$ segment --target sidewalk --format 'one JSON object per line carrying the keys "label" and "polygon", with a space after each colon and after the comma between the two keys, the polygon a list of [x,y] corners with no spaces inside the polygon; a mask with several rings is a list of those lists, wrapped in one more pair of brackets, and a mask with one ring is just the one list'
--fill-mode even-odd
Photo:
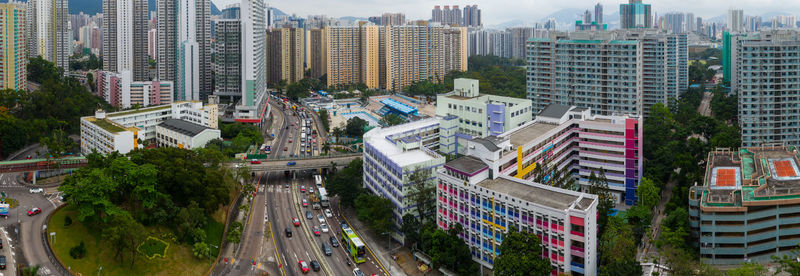
{"label": "sidewalk", "polygon": [[419,276],[436,275],[443,275],[437,270],[430,270],[429,272],[425,273],[419,270],[418,267],[419,262],[414,260],[414,257],[410,249],[405,247],[403,247],[396,251],[398,252],[395,255],[397,259],[395,261],[402,269],[405,275]]}
{"label": "sidewalk", "polygon": [[[397,263],[391,259],[390,250],[387,246],[387,239],[379,237],[371,231],[368,227],[358,220],[354,210],[350,209],[340,209],[342,215],[346,216],[348,222],[356,229],[358,234],[366,244],[368,248],[388,272],[391,275],[412,275],[410,274],[406,274],[404,270]],[[392,249],[398,249],[398,247],[403,248],[398,243],[392,242]]]}

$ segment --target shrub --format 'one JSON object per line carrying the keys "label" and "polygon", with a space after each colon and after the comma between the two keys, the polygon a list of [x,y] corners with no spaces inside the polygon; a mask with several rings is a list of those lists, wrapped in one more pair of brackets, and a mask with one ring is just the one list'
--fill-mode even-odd
{"label": "shrub", "polygon": [[83,258],[86,254],[86,250],[85,245],[83,241],[82,240],[78,246],[72,247],[69,251],[70,256],[74,259],[79,259]]}
{"label": "shrub", "polygon": [[147,236],[149,237],[137,248],[137,251],[145,255],[150,259],[152,259],[156,257],[160,257],[164,258],[169,245],[167,242],[151,236]]}
{"label": "shrub", "polygon": [[64,226],[66,227],[71,225],[72,224],[72,220],[69,216],[65,216],[64,221]]}

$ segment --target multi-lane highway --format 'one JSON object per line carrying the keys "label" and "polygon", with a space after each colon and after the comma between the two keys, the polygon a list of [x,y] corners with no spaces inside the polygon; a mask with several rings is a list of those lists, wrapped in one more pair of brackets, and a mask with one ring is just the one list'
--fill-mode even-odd
{"label": "multi-lane highway", "polygon": [[[309,198],[310,192],[301,192],[301,188],[310,189],[315,186],[312,173],[295,167],[293,172],[287,176],[284,171],[270,172],[256,172],[255,180],[258,186],[252,212],[243,235],[242,246],[236,257],[249,265],[252,260],[256,260],[256,267],[233,271],[228,275],[243,275],[250,274],[261,266],[279,266],[264,270],[268,271],[277,269],[281,275],[300,275],[304,274],[298,264],[301,260],[309,264],[316,260],[320,265],[320,272],[311,271],[312,274],[335,275],[352,275],[353,269],[357,267],[366,275],[387,275],[373,257],[368,255],[368,262],[356,265],[343,246],[331,247],[332,251],[330,256],[326,255],[322,247],[323,242],[331,245],[331,237],[341,244],[341,229],[338,214],[330,218],[324,216],[324,209],[313,209]],[[302,156],[300,134],[302,118],[292,111],[285,111],[273,105],[274,115],[273,126],[280,129],[272,145],[273,152],[269,158],[287,158],[291,156]],[[312,232],[312,226],[320,227],[319,215],[330,230],[317,236]],[[292,221],[296,218],[300,220],[300,225],[296,227]],[[312,219],[306,218],[306,211],[312,212]],[[308,206],[302,206],[303,199],[309,200]],[[291,233],[291,237],[287,233],[287,228]]]}

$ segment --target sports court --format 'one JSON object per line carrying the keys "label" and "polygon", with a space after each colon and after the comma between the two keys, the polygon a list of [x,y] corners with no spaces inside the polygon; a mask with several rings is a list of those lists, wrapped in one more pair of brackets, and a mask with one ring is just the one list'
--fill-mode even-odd
{"label": "sports court", "polygon": [[711,188],[718,189],[735,189],[740,188],[741,184],[741,175],[739,167],[717,167],[712,170]]}
{"label": "sports court", "polygon": [[793,180],[800,179],[799,171],[796,163],[794,159],[790,158],[783,158],[779,159],[768,159],[768,161],[770,172],[773,178],[777,180]]}
{"label": "sports court", "polygon": [[796,172],[794,170],[790,161],[786,160],[783,160],[779,161],[773,161],[776,172],[777,177],[787,177],[796,176]]}

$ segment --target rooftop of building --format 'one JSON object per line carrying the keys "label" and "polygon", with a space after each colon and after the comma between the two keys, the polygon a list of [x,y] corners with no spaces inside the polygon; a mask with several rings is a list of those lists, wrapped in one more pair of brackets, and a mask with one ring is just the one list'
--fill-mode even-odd
{"label": "rooftop of building", "polygon": [[162,105],[150,107],[141,108],[126,110],[118,112],[108,113],[107,116],[110,117],[118,117],[137,114],[142,113],[155,111],[169,109],[171,108],[171,104],[166,104],[168,105]]}
{"label": "rooftop of building", "polygon": [[464,174],[473,175],[489,167],[482,161],[474,157],[470,156],[463,156],[461,157],[446,163],[444,166],[450,169],[455,170]]}
{"label": "rooftop of building", "polygon": [[398,136],[407,133],[412,133],[417,130],[425,128],[437,128],[439,122],[437,118],[429,118],[390,127],[382,128],[378,127],[371,130],[364,134],[364,142],[372,146],[378,150],[399,166],[404,166],[428,161],[442,157],[432,151],[419,149],[405,150],[401,148],[391,139],[386,136]]}
{"label": "rooftop of building", "polygon": [[525,144],[543,135],[559,126],[557,125],[538,122],[529,122],[521,127],[514,130],[512,130],[510,134],[506,133],[502,134],[505,136],[508,136],[512,145],[516,146]]}
{"label": "rooftop of building", "polygon": [[499,140],[496,136],[487,136],[489,137],[481,138],[482,137],[475,138],[471,141],[478,143],[482,145],[488,150],[493,152],[498,150],[501,148],[497,146],[500,142],[500,138]]}
{"label": "rooftop of building", "polygon": [[117,133],[122,132],[126,130],[128,130],[129,129],[125,127],[107,119],[98,119],[94,117],[84,117],[85,120],[94,124],[101,128],[110,133]]}
{"label": "rooftop of building", "polygon": [[790,200],[800,202],[800,155],[795,147],[779,145],[765,145],[761,147],[740,148],[737,152],[726,149],[718,149],[709,153],[707,163],[708,164],[703,184],[704,188],[701,200],[703,206],[720,207],[736,207],[758,205],[775,205]]}
{"label": "rooftop of building", "polygon": [[596,200],[596,196],[557,188],[504,176],[501,176],[495,179],[487,179],[478,183],[477,186],[533,203],[561,210],[567,209],[574,206],[575,209],[586,210],[591,206],[592,202]]}
{"label": "rooftop of building", "polygon": [[536,116],[554,118],[560,118],[562,117],[574,107],[572,106],[556,104],[550,104],[546,107]]}
{"label": "rooftop of building", "polygon": [[178,119],[168,119],[158,125],[158,126],[163,127],[182,134],[193,137],[196,136],[204,131],[209,128],[201,125]]}

